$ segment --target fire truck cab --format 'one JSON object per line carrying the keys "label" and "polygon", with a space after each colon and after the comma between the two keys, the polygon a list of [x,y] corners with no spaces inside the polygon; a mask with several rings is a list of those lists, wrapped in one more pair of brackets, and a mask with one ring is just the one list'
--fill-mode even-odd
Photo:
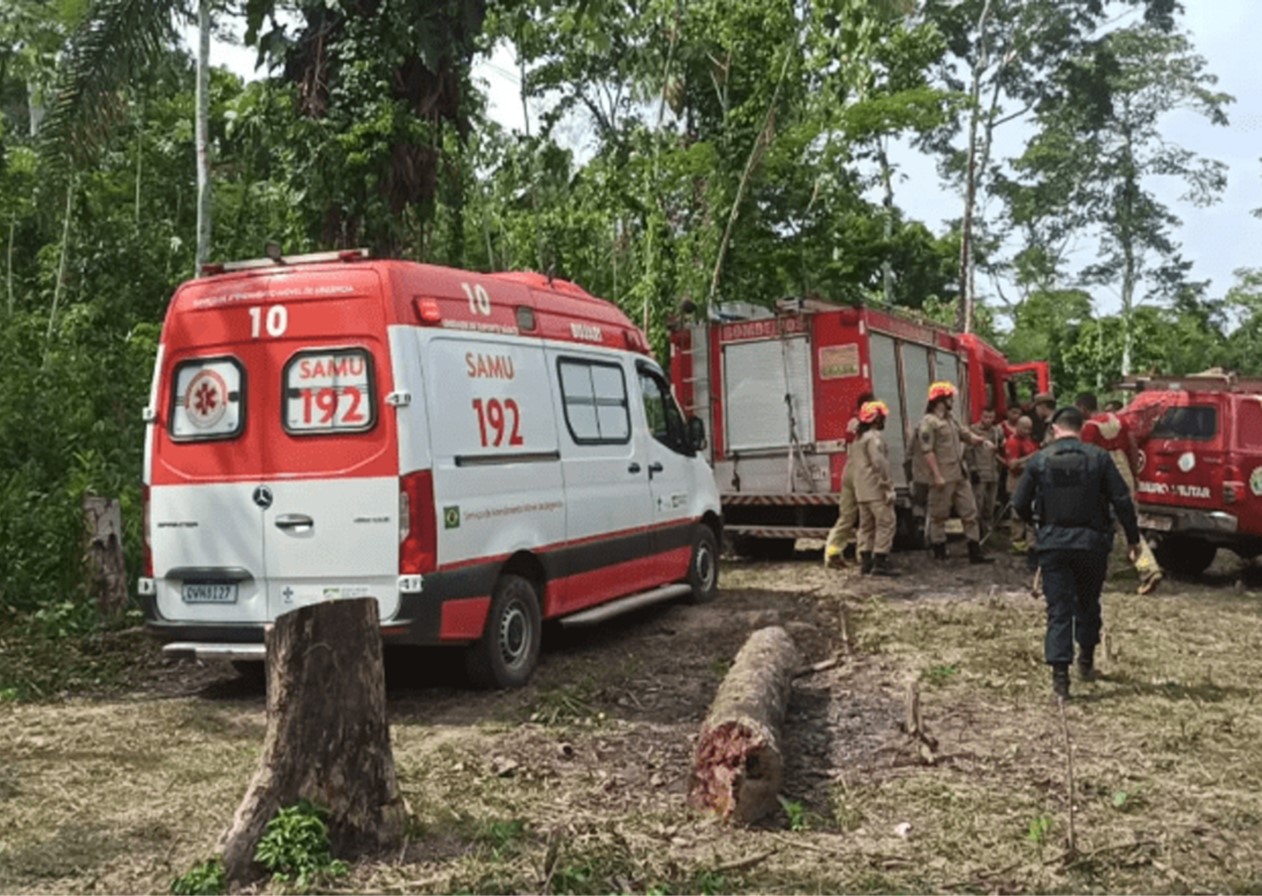
{"label": "fire truck cab", "polygon": [[720,306],[719,319],[677,328],[672,335],[671,376],[685,412],[701,418],[711,435],[708,450],[722,499],[725,530],[742,552],[769,556],[791,552],[796,538],[824,538],[835,521],[846,448],[846,429],[859,396],[868,391],[888,404],[892,414],[885,433],[896,483],[900,542],[915,545],[922,527],[913,511],[911,480],[913,433],[925,413],[928,388],[937,379],[958,384],[957,417],[964,423],[975,421],[988,405],[1002,415],[1015,398],[1016,379],[1033,377],[1033,392],[1049,389],[1048,364],[1010,365],[1002,354],[981,339],[883,310],[845,306],[812,299],[788,299],[769,309],[745,304]]}
{"label": "fire truck cab", "polygon": [[1155,407],[1158,419],[1142,445],[1136,488],[1140,527],[1154,542],[1157,556],[1163,567],[1187,574],[1199,574],[1211,564],[1219,547],[1228,548],[1247,559],[1262,555],[1262,379],[1244,379],[1225,374],[1172,378],[1140,378],[1130,384],[1139,391],[1127,409],[1133,414]]}
{"label": "fire truck cab", "polygon": [[166,314],[148,409],[144,477],[146,568],[139,583],[148,625],[170,654],[257,661],[264,657],[264,628],[280,614],[311,602],[371,596],[378,602],[382,636],[389,643],[465,645],[474,683],[501,687],[524,684],[539,658],[541,621],[595,622],[621,610],[683,595],[702,601],[716,594],[720,504],[710,470],[698,451],[704,435],[682,415],[642,333],[615,307],[568,282],[528,273],[482,274],[402,261],[375,261],[350,251],[221,265],[178,288]]}

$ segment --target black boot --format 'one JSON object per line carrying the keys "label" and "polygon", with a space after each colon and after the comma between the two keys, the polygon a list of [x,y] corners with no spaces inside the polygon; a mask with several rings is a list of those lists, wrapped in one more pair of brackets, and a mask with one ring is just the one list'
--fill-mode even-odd
{"label": "black boot", "polygon": [[931,545],[933,559],[942,560],[947,559],[947,552],[945,542],[941,543]]}
{"label": "black boot", "polygon": [[1077,663],[1079,678],[1084,681],[1092,681],[1096,679],[1096,673],[1094,667],[1094,647],[1080,647]]}
{"label": "black boot", "polygon": [[861,575],[869,575],[872,573],[874,564],[873,555],[871,552],[860,552],[861,567],[860,570]]}
{"label": "black boot", "polygon": [[854,563],[856,559],[857,545],[853,542],[848,542],[842,552],[842,558],[848,563]]}
{"label": "black boot", "polygon": [[1053,692],[1056,697],[1068,700],[1070,695],[1069,691],[1070,685],[1068,664],[1053,664],[1052,669]]}
{"label": "black boot", "polygon": [[986,557],[982,552],[981,546],[979,542],[970,540],[968,543],[968,556],[970,564],[990,564],[994,562],[993,558]]}
{"label": "black boot", "polygon": [[896,577],[900,574],[889,565],[889,559],[887,554],[879,553],[873,555],[873,559],[872,574],[877,576],[890,577]]}

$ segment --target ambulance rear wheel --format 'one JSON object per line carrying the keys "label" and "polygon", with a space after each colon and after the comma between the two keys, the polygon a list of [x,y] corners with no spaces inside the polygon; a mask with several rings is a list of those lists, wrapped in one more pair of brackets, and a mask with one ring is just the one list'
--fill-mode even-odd
{"label": "ambulance rear wheel", "polygon": [[717,596],[719,571],[718,560],[718,542],[712,530],[703,524],[698,526],[689,567],[688,584],[693,588],[688,600],[692,603],[707,603]]}
{"label": "ambulance rear wheel", "polygon": [[1161,566],[1165,569],[1178,574],[1193,576],[1204,572],[1212,563],[1217,552],[1217,546],[1194,538],[1174,536],[1175,537],[1163,537],[1154,549],[1154,553]]}
{"label": "ambulance rear wheel", "polygon": [[529,679],[538,663],[542,638],[542,626],[538,595],[533,584],[521,576],[505,573],[496,583],[482,637],[467,649],[466,667],[471,683],[480,688],[510,688],[523,686]]}

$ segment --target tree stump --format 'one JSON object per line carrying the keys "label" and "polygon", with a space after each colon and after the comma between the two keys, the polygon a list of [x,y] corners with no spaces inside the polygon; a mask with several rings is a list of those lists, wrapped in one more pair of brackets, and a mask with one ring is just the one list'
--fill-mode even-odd
{"label": "tree stump", "polygon": [[316,603],[280,616],[266,635],[268,683],[267,711],[268,725],[260,766],[221,844],[226,878],[235,886],[250,882],[262,872],[254,863],[254,852],[267,824],[279,809],[306,799],[327,809],[332,853],[346,859],[399,847],[403,837],[406,811],[397,785],[386,715],[385,687],[377,601],[374,597]]}
{"label": "tree stump", "polygon": [[745,643],[720,686],[703,726],[694,751],[689,800],[695,807],[718,814],[721,819],[750,824],[775,811],[784,772],[779,733],[787,708],[793,676],[800,663],[800,655],[794,643],[783,627],[775,626],[756,630]]}
{"label": "tree stump", "polygon": [[128,601],[127,581],[123,543],[120,505],[118,501],[86,493],[81,500],[86,530],[85,560],[91,592],[95,597],[100,614],[104,617],[112,617],[122,612]]}

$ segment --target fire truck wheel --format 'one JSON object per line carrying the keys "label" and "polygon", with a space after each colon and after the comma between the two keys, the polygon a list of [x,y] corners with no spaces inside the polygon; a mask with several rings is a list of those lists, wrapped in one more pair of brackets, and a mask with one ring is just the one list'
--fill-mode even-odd
{"label": "fire truck wheel", "polygon": [[691,603],[707,603],[717,596],[719,571],[718,560],[719,555],[717,541],[713,532],[708,526],[702,524],[697,527],[689,569],[688,584],[693,588],[689,599]]}
{"label": "fire truck wheel", "polygon": [[1176,536],[1163,538],[1154,548],[1154,553],[1162,568],[1181,575],[1197,575],[1205,571],[1213,561],[1217,552],[1215,545],[1193,538]]}
{"label": "fire truck wheel", "polygon": [[512,574],[503,574],[496,583],[482,637],[468,648],[466,666],[471,683],[480,688],[505,688],[520,687],[528,681],[538,662],[542,637],[541,613],[535,587],[528,579]]}

